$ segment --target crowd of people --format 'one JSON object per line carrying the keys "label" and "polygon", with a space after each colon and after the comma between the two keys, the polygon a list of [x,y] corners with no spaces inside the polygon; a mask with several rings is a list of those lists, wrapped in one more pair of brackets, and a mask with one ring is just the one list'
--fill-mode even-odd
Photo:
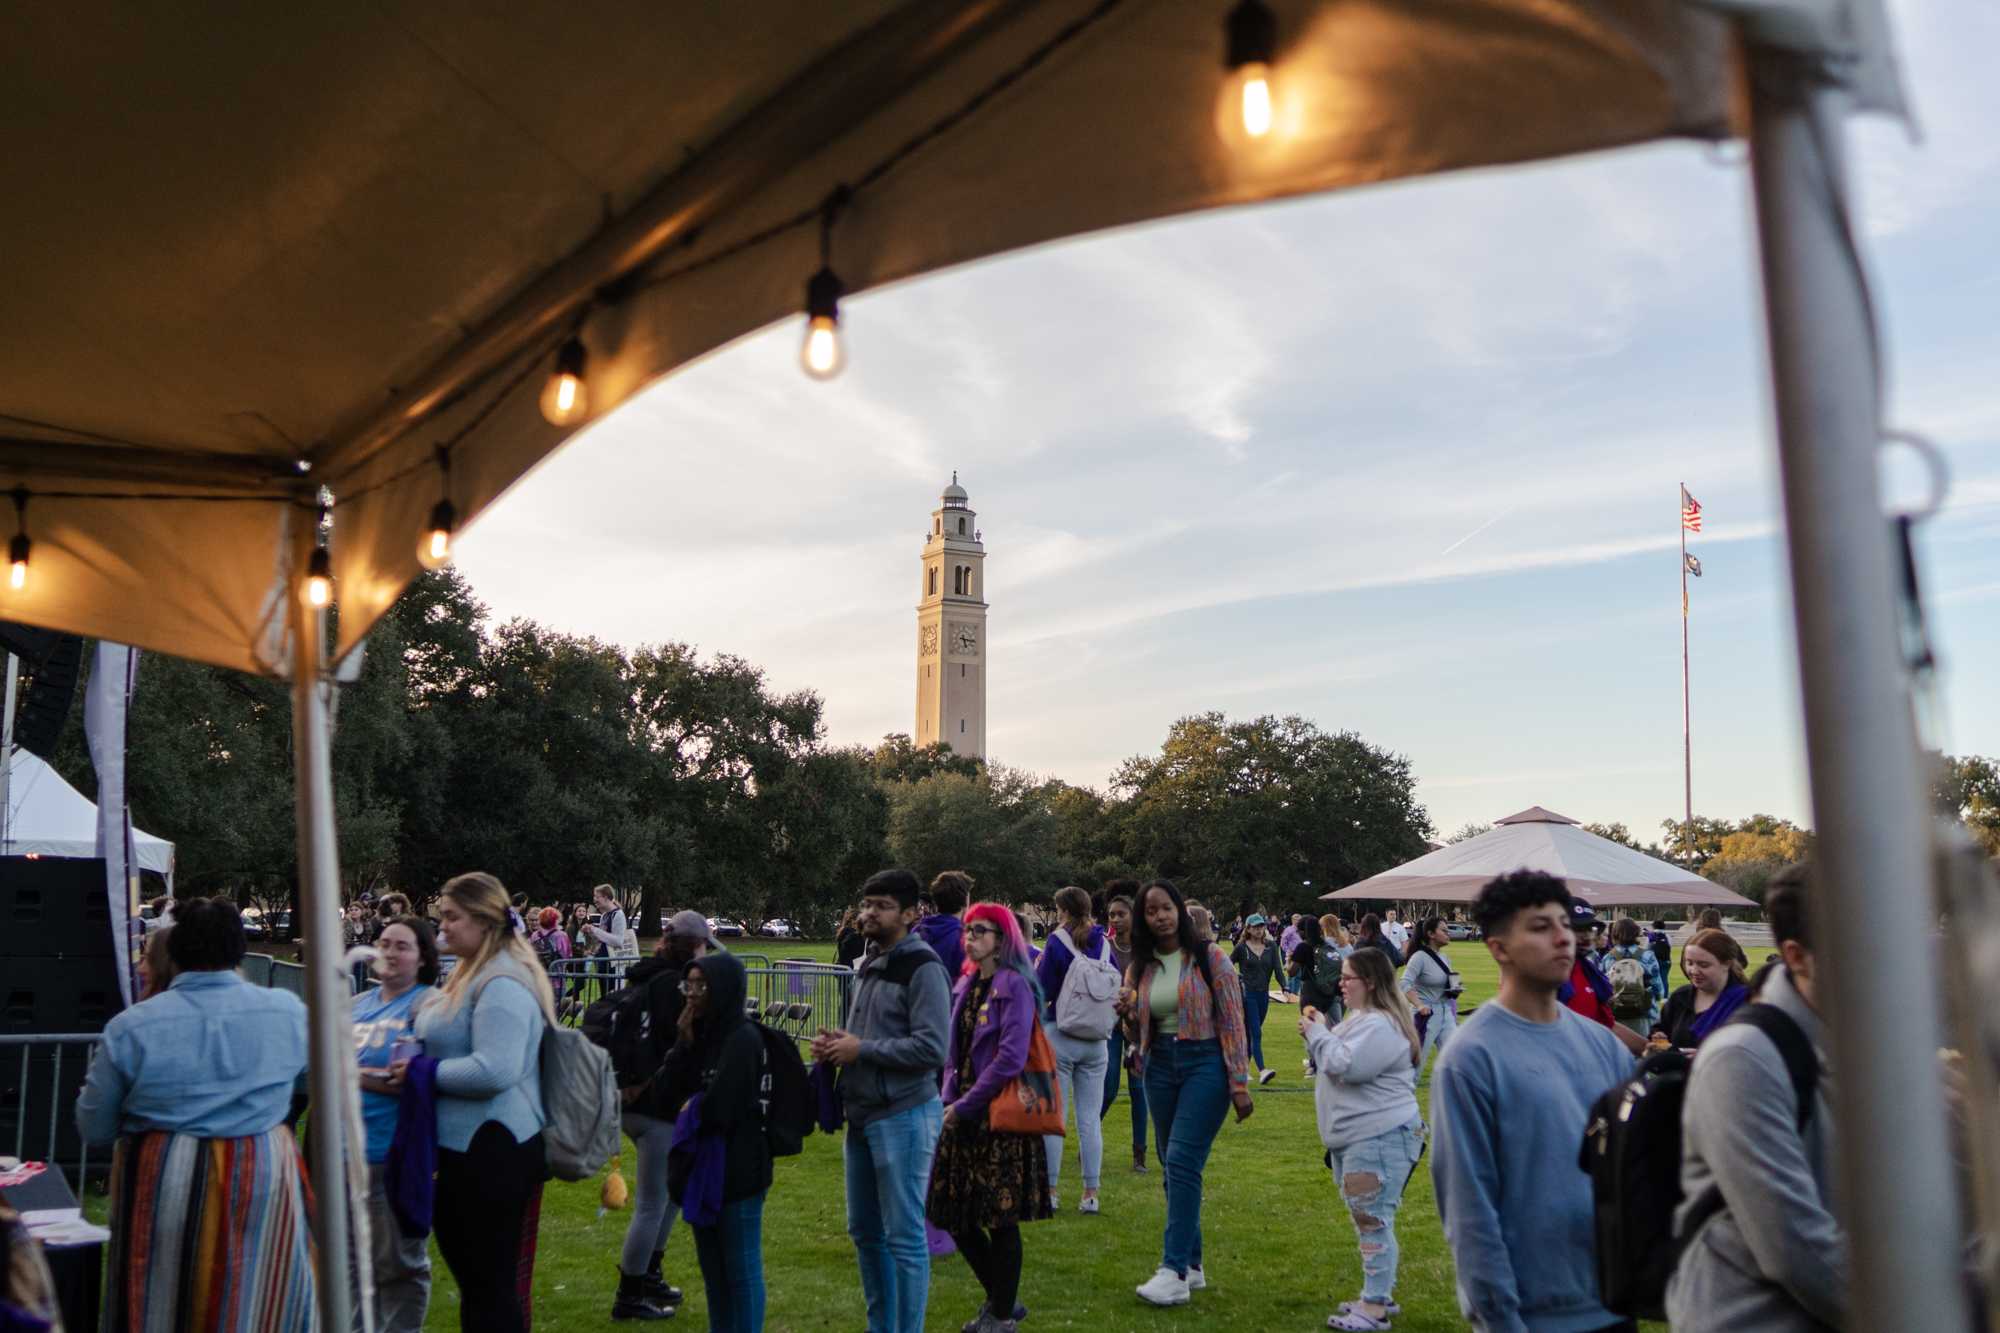
{"label": "crowd of people", "polygon": [[[1271,1002],[1296,1002],[1323,1160],[1355,1232],[1362,1286],[1326,1319],[1333,1330],[1388,1330],[1398,1316],[1398,1210],[1427,1150],[1462,1313],[1477,1329],[1568,1333],[1635,1326],[1605,1303],[1595,1232],[1602,1205],[1577,1159],[1592,1106],[1653,1050],[1699,1051],[1688,1085],[1668,1313],[1679,1327],[1821,1328],[1842,1323],[1844,1238],[1830,1206],[1832,1129],[1804,871],[1774,881],[1765,904],[1780,957],[1753,979],[1742,949],[1719,923],[1694,932],[1678,960],[1686,984],[1668,992],[1664,923],[1603,922],[1557,878],[1527,870],[1493,879],[1472,904],[1472,920],[1500,975],[1498,995],[1465,1017],[1446,921],[1297,916],[1275,939],[1261,911],[1218,933],[1213,916],[1165,880],[1059,891],[1042,942],[1014,907],[976,900],[971,877],[884,870],[869,879],[843,929],[856,977],[845,1016],[810,1039],[811,1080],[843,1132],[845,1211],[870,1333],[908,1333],[927,1325],[933,1253],[955,1248],[983,1292],[965,1333],[1013,1333],[1023,1317],[1024,1227],[1058,1212],[1067,1134],[1079,1142],[1077,1212],[1102,1210],[1103,1129],[1123,1084],[1131,1110],[1133,1172],[1157,1160],[1166,1207],[1155,1270],[1133,1290],[1148,1305],[1184,1306],[1210,1285],[1202,1232],[1207,1160],[1226,1123],[1254,1114],[1253,1086],[1274,1080],[1260,1041]],[[528,916],[494,877],[474,872],[444,885],[433,922],[388,899],[348,928],[373,946],[372,985],[354,998],[367,1172],[368,1269],[379,1329],[421,1329],[430,1302],[429,1232],[456,1280],[463,1329],[526,1330],[545,1167],[541,1036],[559,1017],[546,962],[552,936],[599,957],[623,956],[631,941],[614,896],[579,933],[554,909]],[[308,1328],[314,1297],[305,1167],[292,1135],[306,1047],[303,1005],[238,975],[246,940],[235,908],[191,898],[145,940],[145,1000],[112,1020],[76,1109],[91,1143],[115,1142],[109,1327]],[[662,1270],[676,1216],[688,1218],[712,1330],[761,1329],[765,1298],[761,1217],[775,1171],[766,1122],[774,1077],[762,1030],[745,1016],[746,974],[695,912],[679,912],[653,955],[630,965],[615,998],[637,996],[644,1037],[612,1052],[636,1182],[608,1313],[616,1320],[665,1321],[684,1301]],[[1801,1109],[1788,1022],[1822,1074]],[[1434,1052],[1428,1125],[1417,1079]]]}

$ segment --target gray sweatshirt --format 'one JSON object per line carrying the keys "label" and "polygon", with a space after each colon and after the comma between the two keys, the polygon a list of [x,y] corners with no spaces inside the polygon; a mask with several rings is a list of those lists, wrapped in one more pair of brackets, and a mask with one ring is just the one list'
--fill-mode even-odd
{"label": "gray sweatshirt", "polygon": [[1332,1028],[1323,1023],[1308,1031],[1307,1046],[1318,1072],[1314,1088],[1319,1134],[1324,1147],[1338,1150],[1401,1127],[1420,1116],[1415,1096],[1416,1071],[1408,1041],[1383,1012],[1357,1009]]}
{"label": "gray sweatshirt", "polygon": [[1843,1327],[1848,1313],[1847,1241],[1834,1212],[1832,1189],[1836,1147],[1824,1024],[1779,968],[1766,979],[1758,1002],[1774,1005],[1800,1025],[1821,1057],[1821,1072],[1812,1113],[1802,1136],[1798,1129],[1796,1092],[1777,1047],[1762,1033],[1745,1025],[1723,1025],[1699,1047],[1683,1106],[1682,1206],[1676,1232],[1692,1207],[1719,1187],[1726,1207],[1702,1226],[1675,1268],[1666,1298],[1673,1326],[1815,1332]]}
{"label": "gray sweatshirt", "polygon": [[[846,1029],[861,1040],[860,1058],[841,1076],[840,1086],[848,1122],[858,1126],[908,1109],[939,1097],[940,1072],[945,1062],[950,1014],[950,987],[942,964],[928,944],[911,933],[889,951],[861,962]],[[932,961],[911,971],[907,984],[900,984],[884,976],[891,963],[901,959],[906,967],[920,953]]]}

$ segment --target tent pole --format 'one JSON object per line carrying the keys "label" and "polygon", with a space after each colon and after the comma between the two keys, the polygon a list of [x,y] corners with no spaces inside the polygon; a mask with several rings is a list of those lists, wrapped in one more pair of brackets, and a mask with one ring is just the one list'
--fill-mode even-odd
{"label": "tent pole", "polygon": [[[315,1120],[310,1137],[317,1272],[318,1327],[337,1333],[351,1328],[348,1204],[342,1116],[346,1080],[353,1076],[349,1000],[341,924],[330,753],[331,738],[322,686],[324,613],[308,607],[293,586],[286,591],[291,608],[292,684],[298,867],[306,940],[310,1096]],[[310,547],[315,530],[307,525],[299,538],[302,550]],[[292,568],[305,567],[303,553]]]}
{"label": "tent pole", "polygon": [[1849,226],[1840,151],[1847,97],[1819,64],[1778,50],[1753,47],[1750,56],[1752,169],[1817,848],[1814,920],[1819,1002],[1832,1021],[1837,1120],[1851,1149],[1872,1126],[1901,1125],[1895,1152],[1846,1150],[1839,1158],[1838,1198],[1852,1257],[1848,1327],[1965,1331],[1969,1324],[1960,1271],[1963,1246],[1937,1058],[1942,1028],[1929,935],[1935,919],[1930,839],[1913,720],[1897,653],[1892,547],[1876,478],[1880,409],[1873,323],[1857,245]]}

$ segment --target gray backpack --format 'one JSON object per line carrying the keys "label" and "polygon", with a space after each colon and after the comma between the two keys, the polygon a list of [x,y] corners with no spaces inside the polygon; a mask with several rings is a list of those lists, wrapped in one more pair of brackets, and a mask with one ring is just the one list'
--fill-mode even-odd
{"label": "gray backpack", "polygon": [[1107,1040],[1116,1025],[1116,1003],[1122,982],[1121,973],[1111,961],[1108,940],[1100,945],[1099,957],[1093,958],[1083,952],[1065,930],[1059,928],[1055,933],[1069,948],[1073,957],[1055,1002],[1056,1029],[1062,1034],[1077,1040]]}
{"label": "gray backpack", "polygon": [[558,1025],[545,1025],[539,1052],[539,1068],[546,1123],[543,1130],[548,1168],[559,1180],[580,1181],[594,1177],[620,1147],[620,1097],[609,1052],[590,1041],[580,1030]]}
{"label": "gray backpack", "polygon": [[[579,1029],[545,1023],[538,1051],[538,1069],[545,1119],[543,1131],[547,1166],[552,1175],[567,1182],[593,1178],[620,1148],[621,1102],[610,1053],[593,1043]],[[473,1002],[489,982],[508,973],[495,968],[476,982],[469,1000]]]}

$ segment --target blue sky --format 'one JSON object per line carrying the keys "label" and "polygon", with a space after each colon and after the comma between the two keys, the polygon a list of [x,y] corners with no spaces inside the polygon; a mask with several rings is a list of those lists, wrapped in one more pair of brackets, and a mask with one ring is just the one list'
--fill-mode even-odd
{"label": "blue sky", "polygon": [[[1706,506],[1692,624],[1696,810],[1809,819],[1744,167],[1739,152],[1670,144],[1501,172],[1471,173],[1126,229],[985,262],[845,303],[849,370],[830,385],[798,372],[795,326],[767,329],[671,377],[588,430],[484,515],[462,543],[461,566],[493,610],[632,645],[676,638],[762,663],[776,687],[818,689],[836,743],[912,730],[918,554],[938,491],[958,468],[987,537],[992,758],[1096,786],[1189,711],[1298,713],[1409,755],[1440,833],[1533,804],[1651,832],[1681,808],[1677,482]],[[2000,754],[2000,335],[1991,314],[2000,299],[2000,91],[1976,57],[2000,46],[2000,14],[1979,0],[1892,4],[1922,137],[1880,120],[1855,126],[1855,181],[1887,337],[1891,422],[1936,438],[1954,469],[1950,506],[1922,538],[1953,751]],[[1912,493],[1914,469],[1890,460],[1891,490]]]}

